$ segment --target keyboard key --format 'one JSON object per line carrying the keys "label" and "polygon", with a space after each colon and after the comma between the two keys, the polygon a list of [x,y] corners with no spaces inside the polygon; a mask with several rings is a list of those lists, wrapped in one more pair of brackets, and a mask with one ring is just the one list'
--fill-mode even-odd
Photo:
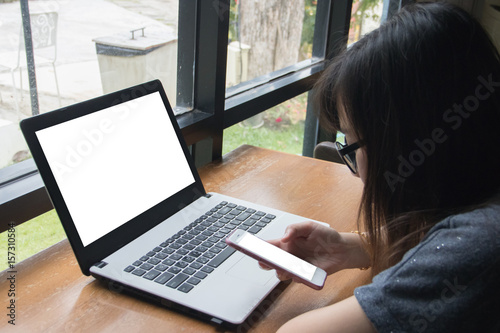
{"label": "keyboard key", "polygon": [[130,273],[128,272],[132,272],[135,268],[134,266],[131,265],[127,266],[124,270],[124,271]]}
{"label": "keyboard key", "polygon": [[201,280],[197,278],[193,277],[191,277],[191,278],[186,281],[186,282],[194,285],[198,285]]}
{"label": "keyboard key", "polygon": [[169,272],[175,274],[179,273],[181,270],[181,268],[174,266],[173,266],[166,272]]}
{"label": "keyboard key", "polygon": [[223,249],[227,247],[227,244],[223,241],[219,241],[221,242],[218,242],[215,246],[219,248]]}
{"label": "keyboard key", "polygon": [[196,248],[195,247],[195,251],[197,251],[201,253],[206,252],[208,249],[209,248],[201,245],[199,246]]}
{"label": "keyboard key", "polygon": [[187,234],[185,235],[180,239],[184,240],[189,241],[193,239],[195,237],[193,236],[195,235]]}
{"label": "keyboard key", "polygon": [[205,273],[200,271],[198,272],[193,276],[199,279],[203,279],[208,275]]}
{"label": "keyboard key", "polygon": [[176,261],[182,258],[182,255],[175,253],[173,254],[169,257],[169,258]]}
{"label": "keyboard key", "polygon": [[184,268],[188,266],[188,263],[184,261],[180,261],[176,263],[175,266],[175,267]]}
{"label": "keyboard key", "polygon": [[231,208],[227,207],[223,207],[225,208],[220,209],[218,213],[224,215],[225,215],[231,211]]}
{"label": "keyboard key", "polygon": [[160,264],[156,266],[155,269],[163,272],[164,271],[169,267],[170,266],[168,266],[164,264]]}
{"label": "keyboard key", "polygon": [[202,253],[198,251],[194,250],[196,251],[192,251],[188,254],[191,256],[196,258],[200,256]]}
{"label": "keyboard key", "polygon": [[217,247],[213,246],[215,247],[213,247],[208,251],[216,254],[221,252],[222,250],[221,248]]}
{"label": "keyboard key", "polygon": [[161,262],[161,260],[157,258],[152,258],[148,260],[148,263],[155,265]]}
{"label": "keyboard key", "polygon": [[203,254],[203,258],[204,257],[211,259],[215,257],[215,254],[211,252],[206,252]]}
{"label": "keyboard key", "polygon": [[271,214],[267,214],[265,217],[269,219],[271,219],[271,220],[276,218],[276,216]]}
{"label": "keyboard key", "polygon": [[207,264],[212,267],[217,267],[224,262],[227,258],[233,254],[236,250],[230,247],[228,247],[225,249]]}
{"label": "keyboard key", "polygon": [[257,226],[254,226],[252,227],[247,231],[253,234],[255,234],[259,232],[262,228],[261,228]]}
{"label": "keyboard key", "polygon": [[196,246],[201,244],[202,242],[202,241],[194,239],[195,240],[191,240],[189,244],[194,245]]}
{"label": "keyboard key", "polygon": [[202,242],[202,246],[207,248],[207,249],[213,246],[218,240],[218,238],[215,242],[209,241],[207,241],[203,243]]}
{"label": "keyboard key", "polygon": [[162,262],[162,263],[169,266],[173,265],[176,262],[172,259],[168,258],[166,259]]}
{"label": "keyboard key", "polygon": [[157,253],[155,256],[155,258],[161,259],[161,260],[165,259],[168,255],[169,254],[163,253],[159,252],[161,253]]}
{"label": "keyboard key", "polygon": [[194,230],[190,230],[188,234],[192,236],[196,236],[200,234],[201,232],[197,230],[193,229]]}
{"label": "keyboard key", "polygon": [[186,274],[180,273],[177,275],[172,279],[167,282],[167,286],[175,289],[176,288],[183,282],[190,277]]}
{"label": "keyboard key", "polygon": [[167,254],[171,254],[174,253],[175,250],[170,248],[165,248],[165,249],[160,252]]}
{"label": "keyboard key", "polygon": [[199,234],[201,235],[198,235],[195,239],[203,242],[204,241],[209,237]]}
{"label": "keyboard key", "polygon": [[135,269],[133,272],[132,270],[132,274],[139,276],[141,276],[145,274],[146,272],[147,271],[140,268]]}
{"label": "keyboard key", "polygon": [[137,266],[139,266],[143,264],[143,262],[139,260],[135,261],[132,265]]}
{"label": "keyboard key", "polygon": [[149,270],[154,267],[154,265],[146,263],[145,263],[139,267],[144,270]]}
{"label": "keyboard key", "polygon": [[196,258],[188,255],[183,257],[183,261],[190,263],[194,261]]}
{"label": "keyboard key", "polygon": [[190,284],[184,283],[186,284],[181,285],[177,290],[181,291],[182,292],[187,293],[191,290],[192,290],[194,286]]}
{"label": "keyboard key", "polygon": [[189,267],[196,269],[200,269],[202,266],[203,265],[197,262],[193,262]]}
{"label": "keyboard key", "polygon": [[209,260],[210,262],[210,259],[205,257],[200,257],[196,259],[196,262],[203,263],[201,264],[206,264]]}
{"label": "keyboard key", "polygon": [[160,284],[164,284],[173,277],[174,277],[174,274],[166,272],[161,275],[155,280],[154,281]]}
{"label": "keyboard key", "polygon": [[149,280],[152,280],[156,278],[157,276],[161,274],[161,272],[156,270],[151,270],[151,271],[147,273],[142,277],[147,279]]}
{"label": "keyboard key", "polygon": [[209,273],[213,272],[214,269],[213,268],[208,266],[205,266],[200,270],[205,273]]}
{"label": "keyboard key", "polygon": [[196,270],[190,267],[188,267],[186,268],[182,271],[185,274],[191,275],[195,273],[196,271]]}
{"label": "keyboard key", "polygon": [[246,221],[242,224],[244,225],[247,226],[253,226],[251,225],[255,224],[256,220],[252,219],[250,219]]}
{"label": "keyboard key", "polygon": [[250,214],[245,212],[236,217],[236,220],[243,221],[245,221],[247,219],[252,215]]}

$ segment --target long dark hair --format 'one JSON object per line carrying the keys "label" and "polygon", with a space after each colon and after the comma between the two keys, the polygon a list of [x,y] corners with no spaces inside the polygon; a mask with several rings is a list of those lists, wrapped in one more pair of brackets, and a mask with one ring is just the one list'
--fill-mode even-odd
{"label": "long dark hair", "polygon": [[372,256],[374,274],[396,263],[406,251],[417,244],[428,230],[444,217],[469,209],[484,202],[500,189],[500,58],[497,50],[480,24],[460,8],[444,3],[420,3],[404,7],[397,15],[350,47],[333,61],[316,85],[316,99],[322,125],[334,131],[340,128],[337,110],[342,108],[357,137],[364,141],[367,158],[367,174],[360,209],[360,220],[364,221],[364,229],[370,237],[369,249]]}

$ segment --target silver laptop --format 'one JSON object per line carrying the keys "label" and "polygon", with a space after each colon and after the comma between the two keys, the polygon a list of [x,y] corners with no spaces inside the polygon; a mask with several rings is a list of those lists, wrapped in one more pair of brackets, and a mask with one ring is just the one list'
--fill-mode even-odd
{"label": "silver laptop", "polygon": [[215,193],[206,193],[161,84],[156,80],[51,112],[26,119],[21,122],[21,127],[50,197],[61,221],[83,273],[130,292],[141,295],[167,306],[182,310],[214,323],[236,325],[242,323],[279,282],[274,272],[261,270],[256,261],[226,246],[224,240],[226,235],[236,228],[245,229],[264,239],[280,238],[288,224],[304,221],[301,217]]}

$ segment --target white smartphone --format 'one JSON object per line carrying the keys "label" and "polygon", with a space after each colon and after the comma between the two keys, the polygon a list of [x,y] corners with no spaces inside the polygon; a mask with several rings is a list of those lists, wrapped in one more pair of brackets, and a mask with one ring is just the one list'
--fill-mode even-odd
{"label": "white smartphone", "polygon": [[273,245],[250,233],[240,229],[235,229],[226,239],[226,243],[237,250],[248,255],[253,258],[264,263],[272,268],[283,270],[291,274],[301,282],[310,287],[317,290],[322,289],[327,275],[325,271]]}

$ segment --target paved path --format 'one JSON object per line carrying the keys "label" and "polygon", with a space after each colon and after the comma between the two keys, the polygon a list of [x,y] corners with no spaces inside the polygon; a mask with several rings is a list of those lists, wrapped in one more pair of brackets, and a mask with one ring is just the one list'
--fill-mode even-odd
{"label": "paved path", "polygon": [[[141,27],[160,26],[164,28],[169,27],[176,34],[177,26],[178,0],[56,0],[52,1],[29,1],[30,13],[38,11],[57,11],[59,15],[58,26],[58,47],[56,67],[61,96],[61,105],[58,98],[52,66],[37,64],[36,73],[40,112],[45,112],[101,95],[102,91],[101,77],[93,38],[103,37],[125,32]],[[22,100],[18,94],[17,100],[20,106],[20,112],[16,111],[15,98],[12,88],[12,78],[8,68],[15,66],[17,61],[21,22],[20,5],[19,0],[11,3],[0,3],[0,85],[0,168],[5,166],[16,152],[26,149],[24,140],[17,126],[17,122],[31,114],[31,106],[28,91],[28,81],[26,70],[24,71]],[[17,87],[19,88],[19,74],[17,71],[15,77]],[[25,56],[22,52],[22,59],[25,63]]]}
{"label": "paved path", "polygon": [[[177,25],[177,1],[171,0],[111,0],[62,0],[60,1],[50,1],[30,2],[30,12],[41,10],[53,10],[59,12],[58,36],[57,75],[64,105],[94,97],[102,94],[99,71],[95,47],[94,38],[112,35],[144,26],[154,26],[158,25],[171,27],[175,32]],[[21,19],[19,2],[0,4],[0,28],[3,32],[0,36],[0,64],[9,67],[16,64]],[[48,111],[58,107],[53,71],[50,67],[40,65],[37,69],[37,85],[39,93],[41,112]],[[9,72],[0,73],[0,118],[12,119],[15,107],[12,94],[12,79]],[[26,95],[23,100],[23,114],[29,109],[29,99]],[[27,76],[23,81],[23,89],[28,89]],[[17,73],[16,78],[16,84],[19,88],[19,78]]]}

